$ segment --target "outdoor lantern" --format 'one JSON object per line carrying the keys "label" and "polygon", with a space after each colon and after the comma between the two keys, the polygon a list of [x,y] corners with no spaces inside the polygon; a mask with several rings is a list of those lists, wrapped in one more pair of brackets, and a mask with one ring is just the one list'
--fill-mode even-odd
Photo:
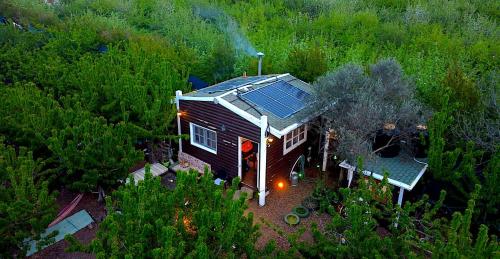
{"label": "outdoor lantern", "polygon": [[273,138],[271,137],[266,137],[266,141],[267,147],[271,147],[270,146],[273,141]]}
{"label": "outdoor lantern", "polygon": [[279,189],[283,189],[284,187],[285,186],[283,181],[279,181],[277,185]]}

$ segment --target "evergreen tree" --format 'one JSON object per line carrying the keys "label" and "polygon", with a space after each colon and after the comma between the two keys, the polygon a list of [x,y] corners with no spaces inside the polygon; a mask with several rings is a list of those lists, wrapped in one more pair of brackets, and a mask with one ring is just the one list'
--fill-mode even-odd
{"label": "evergreen tree", "polygon": [[66,128],[58,130],[53,130],[51,137],[47,141],[47,145],[52,154],[58,161],[59,176],[63,176],[63,182],[70,188],[81,191],[86,191],[97,190],[97,186],[107,187],[118,185],[118,180],[122,180],[126,178],[128,174],[128,169],[135,163],[143,158],[141,151],[135,149],[132,139],[129,133],[129,126],[125,123],[119,123],[115,125],[107,123],[104,118],[97,118],[92,116],[87,112],[78,112],[78,106],[76,110],[68,109],[64,110],[61,117]]}
{"label": "evergreen tree", "polygon": [[[35,180],[40,169],[39,163],[33,160],[33,155],[26,148],[20,147],[18,155],[13,147],[10,147],[3,144],[4,138],[0,136],[0,249],[0,257],[24,256],[28,248],[24,240],[28,238],[40,240],[40,234],[54,218],[56,210],[55,201],[56,192],[50,193],[48,189],[48,182],[43,182],[39,183]],[[42,243],[50,241],[51,235],[42,239]]]}
{"label": "evergreen tree", "polygon": [[468,202],[467,208],[463,214],[459,212],[454,213],[452,219],[444,236],[436,240],[432,247],[432,256],[436,258],[494,258],[500,256],[500,249],[496,235],[495,236],[488,237],[488,227],[484,225],[481,225],[475,239],[471,232],[471,223],[472,223],[475,204],[480,192],[480,185],[476,185],[476,190],[472,193],[471,198]]}
{"label": "evergreen tree", "polygon": [[158,177],[153,178],[148,170],[144,181],[140,181],[137,185],[129,184],[123,186],[113,193],[113,198],[108,197],[107,202],[108,215],[99,228],[96,238],[87,246],[80,245],[72,240],[74,250],[81,250],[94,253],[99,258],[210,258],[234,258],[244,256],[252,259],[257,255],[253,245],[257,239],[258,227],[253,225],[253,217],[251,213],[245,216],[244,211],[246,207],[244,199],[232,200],[238,183],[235,179],[231,189],[224,191],[223,187],[214,185],[211,173],[206,173],[198,178],[199,173],[195,171],[185,172],[178,172],[175,190],[169,190],[162,185]]}

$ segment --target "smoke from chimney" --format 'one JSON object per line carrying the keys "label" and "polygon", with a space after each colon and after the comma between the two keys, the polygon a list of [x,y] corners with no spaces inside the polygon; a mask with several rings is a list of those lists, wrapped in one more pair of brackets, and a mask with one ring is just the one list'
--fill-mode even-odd
{"label": "smoke from chimney", "polygon": [[258,65],[258,76],[261,76],[262,74],[262,61],[264,54],[265,53],[259,52],[257,54],[258,60],[259,58]]}

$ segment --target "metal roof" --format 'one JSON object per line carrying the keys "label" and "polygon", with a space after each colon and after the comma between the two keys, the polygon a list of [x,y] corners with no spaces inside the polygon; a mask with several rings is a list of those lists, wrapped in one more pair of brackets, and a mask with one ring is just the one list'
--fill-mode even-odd
{"label": "metal roof", "polygon": [[[298,126],[308,121],[308,109],[303,109],[294,114],[285,118],[281,118],[273,113],[268,111],[261,107],[241,98],[241,95],[247,92],[265,87],[279,81],[283,81],[290,85],[303,91],[308,94],[313,94],[312,86],[293,76],[288,74],[277,74],[275,75],[253,76],[246,77],[250,79],[244,83],[240,80],[236,80],[232,79],[228,81],[196,91],[191,92],[184,95],[185,97],[190,98],[184,100],[200,100],[205,99],[220,98],[228,102],[236,108],[259,120],[261,115],[266,115],[268,118],[268,123],[272,128],[285,134],[294,129],[294,126]],[[223,91],[219,86],[222,84],[239,85],[238,87],[226,88]],[[215,89],[219,89],[221,91],[215,91]],[[235,79],[242,79],[240,77]]]}
{"label": "metal roof", "polygon": [[[55,231],[58,231],[57,235],[54,237],[55,243],[63,239],[66,235],[70,234],[70,235],[75,233],[87,226],[93,222],[94,222],[92,218],[86,210],[82,210],[65,219],[55,225],[51,227],[47,228],[41,236],[44,237],[50,234]],[[29,239],[24,241],[27,242],[29,246],[26,256],[30,256],[38,251],[37,246],[37,241]],[[48,246],[42,246],[41,251],[43,249]]]}

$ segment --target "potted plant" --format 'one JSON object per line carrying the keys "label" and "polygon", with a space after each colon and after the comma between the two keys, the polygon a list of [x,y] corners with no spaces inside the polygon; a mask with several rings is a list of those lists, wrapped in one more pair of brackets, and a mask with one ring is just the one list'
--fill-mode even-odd
{"label": "potted plant", "polygon": [[300,217],[297,215],[293,213],[290,213],[286,215],[285,214],[284,219],[287,224],[292,226],[296,225],[300,223]]}
{"label": "potted plant", "polygon": [[301,205],[297,206],[298,207],[293,208],[292,212],[297,215],[301,218],[307,218],[310,214],[309,209]]}

